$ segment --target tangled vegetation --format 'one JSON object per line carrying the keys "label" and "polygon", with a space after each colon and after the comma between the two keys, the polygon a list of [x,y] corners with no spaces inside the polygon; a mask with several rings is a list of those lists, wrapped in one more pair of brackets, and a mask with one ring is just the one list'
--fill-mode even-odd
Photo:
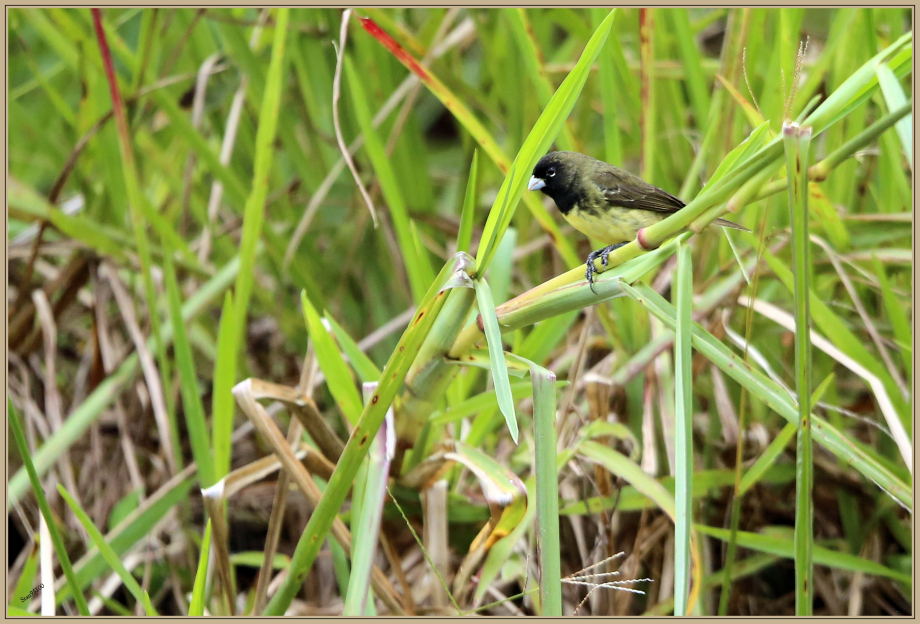
{"label": "tangled vegetation", "polygon": [[[912,613],[911,13],[909,9],[66,9],[9,9],[9,435],[10,614],[204,614],[875,615]],[[593,291],[584,278],[586,253],[601,246],[566,226],[549,200],[525,189],[535,162],[552,148],[583,152],[623,167],[688,204],[612,254]],[[724,214],[751,232],[704,227]]]}

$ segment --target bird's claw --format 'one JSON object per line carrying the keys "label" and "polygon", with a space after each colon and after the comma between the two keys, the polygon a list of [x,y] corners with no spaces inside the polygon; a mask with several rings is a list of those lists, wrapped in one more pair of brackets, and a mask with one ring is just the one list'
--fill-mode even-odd
{"label": "bird's claw", "polygon": [[620,247],[627,243],[618,243],[606,247],[602,249],[591,252],[588,256],[586,262],[586,269],[585,276],[593,293],[598,294],[594,288],[594,274],[598,272],[595,268],[594,262],[599,256],[605,271],[608,266],[608,255]]}

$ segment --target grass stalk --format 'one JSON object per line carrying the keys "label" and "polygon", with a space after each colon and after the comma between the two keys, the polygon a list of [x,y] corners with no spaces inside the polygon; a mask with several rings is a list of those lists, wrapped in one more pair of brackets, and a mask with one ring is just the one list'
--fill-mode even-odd
{"label": "grass stalk", "polygon": [[675,473],[675,611],[675,615],[688,615],[688,597],[690,586],[690,528],[693,516],[692,510],[693,442],[692,376],[691,319],[693,291],[691,254],[688,243],[679,244],[677,252],[678,260],[675,284],[677,301],[677,325],[675,335]]}
{"label": "grass stalk", "polygon": [[810,333],[811,329],[809,304],[810,298],[810,241],[808,235],[808,162],[811,134],[811,128],[803,128],[787,121],[782,128],[786,157],[789,214],[792,225],[792,246],[795,310],[795,375],[799,422],[797,435],[795,540],[795,578],[796,614],[800,616],[812,615],[814,594],[813,579],[813,457],[810,402],[811,390],[812,363]]}
{"label": "grass stalk", "polygon": [[556,469],[556,397],[555,374],[533,363],[531,369],[534,403],[534,462],[536,481],[537,520],[540,558],[540,595],[542,610],[543,617],[558,617],[562,615],[560,544],[559,540],[558,473]]}
{"label": "grass stalk", "polygon": [[196,572],[188,614],[190,616],[203,616],[205,611],[206,601],[205,591],[211,540],[211,521],[208,519],[203,536],[197,571]]}
{"label": "grass stalk", "polygon": [[[232,319],[234,323],[234,342],[237,346],[242,342],[254,279],[255,269],[256,246],[261,236],[268,188],[269,174],[272,168],[278,116],[280,106],[289,14],[290,8],[278,8],[276,16],[271,58],[261,106],[255,143],[255,159],[251,190],[245,204],[240,245],[240,269],[234,288],[234,313]],[[231,378],[236,379],[236,360],[239,352],[235,352],[231,359],[232,365],[226,375]]]}
{"label": "grass stalk", "polygon": [[470,259],[458,258],[443,269],[414,316],[381,376],[382,381],[364,409],[352,433],[322,497],[314,511],[295,550],[288,575],[266,608],[265,615],[282,615],[290,604],[316,558],[323,540],[331,527],[353,481],[361,462],[368,452],[370,439],[376,434],[412,363],[413,357],[427,336],[446,299],[445,289],[450,283],[450,279],[456,272],[464,272]]}
{"label": "grass stalk", "polygon": [[[386,420],[377,433],[368,454],[366,475],[363,492],[356,487],[354,497],[362,496],[361,509],[352,532],[354,537],[353,541],[352,566],[343,614],[357,616],[366,614],[366,607],[372,607],[370,588],[370,580],[373,558],[376,552],[390,462],[392,458],[395,444],[395,433],[393,429],[392,411],[388,411]],[[364,384],[364,391],[369,400],[377,383]]]}
{"label": "grass stalk", "polygon": [[[131,140],[130,131],[124,105],[120,94],[112,56],[109,47],[100,9],[94,8],[91,13],[109,86],[122,160],[122,173],[127,194],[135,242],[140,264],[143,287],[148,309],[161,380],[171,380],[171,375],[166,354],[166,347],[160,333],[160,320],[157,303],[159,299],[156,294],[151,272],[152,260],[143,216],[145,199],[141,193]],[[172,440],[178,439],[178,433],[174,406],[171,399],[172,393],[167,390],[165,394],[170,428],[171,439],[162,441],[166,447],[167,459],[174,473],[181,464],[180,450],[173,447]]]}

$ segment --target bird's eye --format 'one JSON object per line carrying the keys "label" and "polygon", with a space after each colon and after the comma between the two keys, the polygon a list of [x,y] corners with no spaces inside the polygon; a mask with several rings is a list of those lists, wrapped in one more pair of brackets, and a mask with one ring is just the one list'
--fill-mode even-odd
{"label": "bird's eye", "polygon": [[551,167],[547,170],[546,175],[549,177],[554,177],[556,173],[555,167]]}

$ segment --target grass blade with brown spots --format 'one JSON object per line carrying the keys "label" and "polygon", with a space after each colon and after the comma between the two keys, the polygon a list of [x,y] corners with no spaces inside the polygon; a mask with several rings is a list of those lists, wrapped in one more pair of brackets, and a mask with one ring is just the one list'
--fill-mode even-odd
{"label": "grass blade with brown spots", "polygon": [[444,304],[449,287],[469,285],[468,271],[472,260],[467,254],[458,254],[443,269],[427,294],[382,373],[381,381],[357,422],[319,503],[314,510],[294,553],[289,573],[264,611],[265,615],[283,615],[313,564],[325,537],[338,513],[363,459],[367,454],[371,437],[376,434],[418,351]]}

